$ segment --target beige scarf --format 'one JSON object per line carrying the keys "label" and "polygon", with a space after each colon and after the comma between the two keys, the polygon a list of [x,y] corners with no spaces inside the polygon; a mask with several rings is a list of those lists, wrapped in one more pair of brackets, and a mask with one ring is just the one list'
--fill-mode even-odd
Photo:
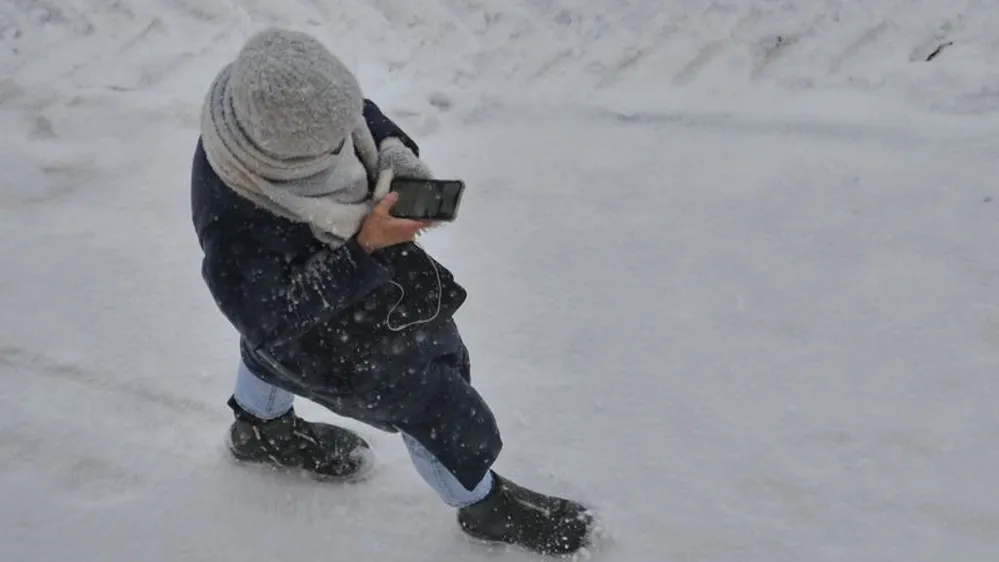
{"label": "beige scarf", "polygon": [[248,200],[279,216],[309,225],[318,239],[336,248],[357,232],[364,218],[388,188],[381,181],[374,197],[369,197],[369,184],[377,175],[378,152],[376,144],[362,116],[338,153],[318,157],[292,160],[279,160],[263,152],[248,139],[237,124],[230,100],[229,79],[232,65],[228,65],[218,74],[204,102],[201,119],[202,140],[210,165],[226,185]]}

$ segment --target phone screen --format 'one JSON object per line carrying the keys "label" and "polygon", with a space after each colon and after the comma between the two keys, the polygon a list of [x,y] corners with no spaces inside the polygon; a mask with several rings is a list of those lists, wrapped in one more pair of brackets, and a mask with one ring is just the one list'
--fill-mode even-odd
{"label": "phone screen", "polygon": [[400,178],[393,180],[392,191],[398,192],[399,198],[393,207],[391,214],[397,217],[421,220],[454,220],[459,208],[464,185],[460,180],[419,180]]}

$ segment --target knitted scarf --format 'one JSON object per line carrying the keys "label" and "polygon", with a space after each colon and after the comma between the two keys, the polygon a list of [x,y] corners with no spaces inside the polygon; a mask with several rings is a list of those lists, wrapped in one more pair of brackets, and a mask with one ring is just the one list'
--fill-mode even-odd
{"label": "knitted scarf", "polygon": [[202,140],[210,165],[224,183],[240,195],[272,213],[290,220],[308,224],[317,238],[335,248],[341,245],[359,230],[362,221],[384,192],[369,198],[369,184],[377,175],[378,148],[361,116],[356,128],[347,137],[339,153],[292,160],[280,160],[264,152],[245,135],[233,112],[229,82],[232,64],[225,66],[213,82],[203,106],[201,118]]}

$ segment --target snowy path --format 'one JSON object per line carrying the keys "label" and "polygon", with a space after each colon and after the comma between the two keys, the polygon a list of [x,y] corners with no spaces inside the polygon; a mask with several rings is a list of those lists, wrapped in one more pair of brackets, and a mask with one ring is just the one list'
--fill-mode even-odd
{"label": "snowy path", "polygon": [[[472,293],[459,319],[472,352],[475,379],[498,413],[508,446],[499,468],[533,485],[583,496],[604,510],[615,539],[603,560],[729,562],[992,562],[999,554],[998,470],[999,262],[998,122],[993,114],[997,10],[986,2],[756,2],[756,12],[737,2],[671,2],[668,11],[653,2],[512,2],[490,15],[473,1],[294,2],[147,1],[0,2],[0,70],[0,311],[0,560],[99,562],[375,560],[386,561],[531,560],[526,555],[493,553],[459,539],[450,513],[422,485],[396,439],[358,426],[378,447],[384,470],[366,485],[329,487],[232,466],[221,455],[236,342],[202,285],[186,195],[197,104],[211,75],[250,27],[268,18],[330,32],[393,115],[417,134],[434,169],[470,182],[461,222],[425,239]],[[773,33],[790,33],[786,52],[754,67],[745,58],[754,42]],[[935,43],[955,40],[932,64],[912,63]],[[333,417],[302,402],[310,417]],[[358,42],[380,45],[361,56]]]}
{"label": "snowy path", "polygon": [[[768,560],[938,560],[956,551],[983,562],[998,548],[999,517],[989,483],[999,467],[992,443],[999,425],[993,405],[999,314],[993,303],[998,262],[988,258],[999,231],[987,181],[989,145],[841,140],[579,122],[542,126],[477,127],[434,136],[425,143],[429,155],[475,185],[461,224],[427,238],[473,292],[463,317],[481,386],[496,406],[510,446],[502,468],[557,489],[582,492],[606,510],[618,538],[613,559]],[[401,447],[387,436],[374,435],[387,464],[383,473],[367,487],[326,488],[239,470],[218,457],[233,344],[201,293],[182,199],[141,207],[153,191],[137,188],[120,207],[102,208],[97,197],[79,194],[58,206],[33,206],[4,221],[4,239],[31,241],[31,250],[5,246],[2,308],[19,321],[2,323],[0,370],[5,380],[2,482],[17,509],[3,512],[5,559],[102,560],[122,549],[146,560],[215,559],[222,553],[249,560],[326,558],[333,552],[360,560],[466,560],[473,548],[455,539],[448,514],[412,475]],[[159,161],[180,161],[188,148],[165,138]],[[149,176],[182,183],[184,170],[153,169]],[[485,165],[483,155],[489,146],[506,146]],[[586,140],[558,149],[565,136]],[[643,142],[660,148],[624,151]]]}

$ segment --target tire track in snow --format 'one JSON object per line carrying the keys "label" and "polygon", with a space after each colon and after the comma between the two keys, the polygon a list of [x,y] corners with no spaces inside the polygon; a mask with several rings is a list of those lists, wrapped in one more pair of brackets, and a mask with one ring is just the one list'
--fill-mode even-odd
{"label": "tire track in snow", "polygon": [[131,468],[113,455],[99,455],[66,433],[74,434],[76,430],[70,429],[65,433],[54,435],[43,429],[33,426],[5,426],[0,427],[0,474],[24,471],[44,480],[47,491],[73,506],[103,506],[134,497],[145,488],[147,479],[141,472]]}
{"label": "tire track in snow", "polygon": [[694,81],[702,69],[721,54],[729,45],[729,41],[721,40],[715,40],[707,43],[696,52],[693,58],[686,63],[673,78],[674,85],[683,85],[688,84]]}
{"label": "tire track in snow", "polygon": [[875,25],[865,29],[859,34],[855,40],[846,45],[844,49],[836,54],[832,55],[829,65],[829,70],[830,74],[839,74],[843,68],[845,63],[852,59],[857,58],[869,48],[875,45],[883,36],[889,27],[889,23],[883,20]]}
{"label": "tire track in snow", "polygon": [[630,51],[614,66],[612,71],[598,80],[596,87],[601,88],[606,87],[612,84],[621,82],[633,68],[640,68],[642,63],[651,56],[657,53],[662,49],[662,45],[668,41],[676,30],[671,21],[660,22],[652,38],[643,45]]}
{"label": "tire track in snow", "polygon": [[[493,4],[475,0],[427,0],[418,4],[389,0],[369,3],[351,0],[298,0],[277,6],[262,0],[67,0],[59,5],[49,0],[0,0],[0,33],[6,46],[24,50],[5,66],[8,78],[19,84],[27,66],[36,87],[64,91],[88,80],[92,88],[107,86],[122,90],[154,90],[202,57],[218,52],[221,42],[269,23],[311,29],[322,35],[332,27],[340,45],[354,45],[394,81],[412,81],[417,88],[525,92],[524,87],[550,88],[563,81],[569,91],[647,88],[669,94],[669,87],[718,86],[719,81],[858,88],[888,88],[935,99],[982,95],[977,83],[988,83],[987,75],[965,60],[953,67],[945,57],[934,63],[954,76],[945,87],[932,90],[931,77],[909,65],[923,62],[951,40],[984,69],[999,59],[999,43],[989,40],[991,28],[999,25],[999,7],[980,2],[942,5],[928,0],[889,0],[873,4],[795,0],[749,4],[732,0],[714,0],[705,4],[635,0],[627,2],[561,2],[553,0]],[[55,81],[42,80],[38,71],[48,65],[61,75]],[[937,32],[928,29],[936,18],[945,23]],[[53,62],[35,66],[50,54]],[[56,69],[69,66],[68,75]]]}
{"label": "tire track in snow", "polygon": [[[153,484],[174,473],[172,469],[161,470],[160,462],[146,454],[157,450],[166,451],[177,462],[188,459],[201,463],[214,463],[227,416],[223,409],[174,395],[133,380],[120,380],[84,366],[57,360],[38,352],[14,345],[0,345],[0,380],[11,386],[26,380],[25,389],[8,396],[14,403],[0,402],[11,417],[0,425],[0,474],[28,474],[66,508],[100,509],[121,502],[132,501],[143,496]],[[194,435],[209,424],[216,429],[204,435]],[[104,411],[101,417],[86,419],[95,411]],[[17,415],[23,411],[38,412],[28,416]],[[38,399],[29,399],[32,394],[42,394]]]}
{"label": "tire track in snow", "polygon": [[488,113],[472,111],[462,115],[462,125],[477,125],[485,121],[523,125],[551,122],[607,121],[627,127],[654,128],[683,127],[698,131],[760,136],[773,135],[785,137],[789,135],[811,138],[905,148],[928,147],[950,147],[955,142],[975,142],[979,139],[991,145],[996,123],[983,123],[980,128],[970,129],[965,124],[950,122],[931,129],[921,125],[908,128],[908,121],[889,124],[843,120],[834,118],[824,119],[767,113],[745,114],[722,112],[692,112],[649,109],[625,110],[598,104],[579,104],[539,107],[531,104],[505,103],[493,105]]}
{"label": "tire track in snow", "polygon": [[701,42],[701,46],[697,48],[692,58],[682,65],[673,75],[672,81],[674,85],[686,85],[695,82],[705,68],[727,51],[731,50],[732,46],[741,40],[746,32],[760,20],[760,11],[752,8],[745,13],[738,17],[721,39],[711,39]]}
{"label": "tire track in snow", "polygon": [[788,28],[798,30],[793,32],[780,31],[766,36],[756,44],[756,56],[753,62],[750,75],[750,79],[755,81],[766,77],[769,68],[777,64],[792,52],[792,50],[804,40],[809,39],[815,40],[823,34],[817,29],[826,16],[823,12],[819,12],[804,22],[788,25]]}
{"label": "tire track in snow", "polygon": [[14,345],[0,346],[0,367],[19,373],[31,372],[47,378],[81,385],[94,390],[127,395],[148,403],[157,405],[175,413],[195,413],[211,420],[223,418],[224,414],[217,407],[171,394],[131,380],[118,380],[79,365],[59,361],[45,355]]}

